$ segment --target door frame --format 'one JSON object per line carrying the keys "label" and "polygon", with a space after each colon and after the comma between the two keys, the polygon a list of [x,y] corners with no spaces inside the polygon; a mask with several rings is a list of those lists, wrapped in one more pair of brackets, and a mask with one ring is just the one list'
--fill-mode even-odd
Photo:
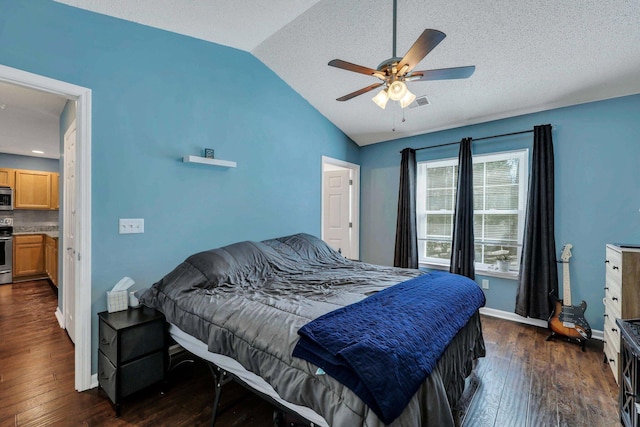
{"label": "door frame", "polygon": [[322,156],[322,160],[321,169],[322,173],[321,180],[321,238],[324,238],[324,194],[325,196],[324,179],[325,165],[329,165],[349,169],[352,171],[353,182],[350,200],[352,211],[352,247],[354,259],[359,259],[360,225],[359,221],[360,217],[360,165],[337,159],[325,156]]}
{"label": "door frame", "polygon": [[[76,276],[73,284],[65,283],[64,267],[62,270],[62,290],[64,294],[64,287],[70,285],[75,287],[75,306],[76,310],[75,323],[76,342],[75,347],[75,390],[82,391],[92,388],[91,373],[91,326],[92,322],[91,285],[91,124],[91,93],[90,89],[6,66],[0,64],[0,81],[42,91],[61,96],[76,102],[76,173],[77,179],[76,194],[76,218],[75,229],[77,240]],[[63,200],[62,212],[64,216],[67,210]],[[63,315],[65,309],[63,296]]]}

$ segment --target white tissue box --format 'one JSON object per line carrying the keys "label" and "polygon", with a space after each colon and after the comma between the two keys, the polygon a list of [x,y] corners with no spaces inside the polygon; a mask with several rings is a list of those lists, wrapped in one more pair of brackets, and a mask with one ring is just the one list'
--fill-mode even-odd
{"label": "white tissue box", "polygon": [[127,310],[128,306],[128,293],[125,289],[121,291],[107,291],[107,307],[109,313],[120,311]]}

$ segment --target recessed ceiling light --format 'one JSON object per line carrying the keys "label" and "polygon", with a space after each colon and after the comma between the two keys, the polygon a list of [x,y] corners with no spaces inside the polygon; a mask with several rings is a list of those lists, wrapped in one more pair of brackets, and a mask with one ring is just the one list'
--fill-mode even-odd
{"label": "recessed ceiling light", "polygon": [[0,104],[0,109],[4,110],[6,108],[6,104]]}
{"label": "recessed ceiling light", "polygon": [[40,154],[44,154],[44,151],[36,150],[32,150],[32,153]]}

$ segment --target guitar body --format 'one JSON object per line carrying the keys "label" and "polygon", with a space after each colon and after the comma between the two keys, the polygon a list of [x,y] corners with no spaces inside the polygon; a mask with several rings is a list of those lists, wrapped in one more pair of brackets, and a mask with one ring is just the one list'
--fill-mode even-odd
{"label": "guitar body", "polygon": [[582,301],[579,305],[571,305],[571,298],[570,280],[569,269],[569,259],[571,255],[572,244],[565,244],[561,257],[563,265],[563,300],[557,299],[555,304],[553,313],[548,320],[548,327],[552,331],[547,340],[554,338],[557,334],[579,342],[584,352],[585,350],[585,342],[591,338],[592,332],[590,327],[584,316],[587,306],[586,302]]}
{"label": "guitar body", "polygon": [[587,306],[586,302],[582,301],[580,305],[576,306],[567,306],[563,305],[563,300],[557,300],[554,311],[548,321],[548,326],[551,331],[566,337],[579,340],[587,340],[591,338],[592,332],[590,327],[584,316]]}

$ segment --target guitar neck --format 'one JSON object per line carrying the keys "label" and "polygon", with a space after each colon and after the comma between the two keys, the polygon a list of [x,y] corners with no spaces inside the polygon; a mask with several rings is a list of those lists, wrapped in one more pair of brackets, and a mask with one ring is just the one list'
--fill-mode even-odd
{"label": "guitar neck", "polygon": [[563,264],[563,305],[568,306],[572,306],[571,299],[570,278],[569,265],[569,261],[565,261]]}

